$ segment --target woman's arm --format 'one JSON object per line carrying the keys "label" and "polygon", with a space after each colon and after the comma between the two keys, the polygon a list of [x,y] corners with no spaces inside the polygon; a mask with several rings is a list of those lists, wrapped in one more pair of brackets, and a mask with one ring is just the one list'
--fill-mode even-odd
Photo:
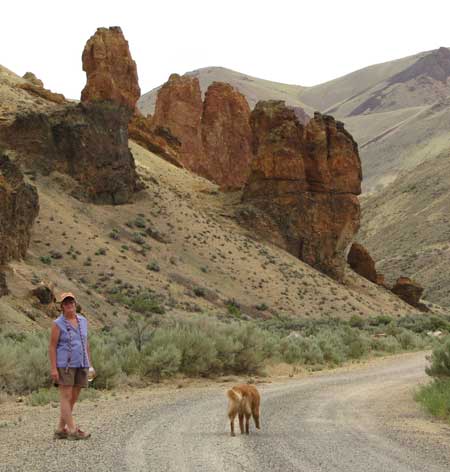
{"label": "woman's arm", "polygon": [[51,375],[52,378],[56,383],[59,379],[59,377],[56,365],[56,349],[59,338],[60,332],[59,328],[54,322],[51,329],[49,347],[49,357],[50,361]]}

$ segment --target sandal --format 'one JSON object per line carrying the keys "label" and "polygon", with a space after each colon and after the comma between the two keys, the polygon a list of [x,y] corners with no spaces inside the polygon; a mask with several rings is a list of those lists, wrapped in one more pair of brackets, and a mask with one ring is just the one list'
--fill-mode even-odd
{"label": "sandal", "polygon": [[89,433],[87,433],[78,428],[77,428],[75,432],[72,433],[68,432],[67,435],[67,439],[70,440],[82,440],[90,438],[91,434]]}
{"label": "sandal", "polygon": [[54,439],[67,439],[68,434],[67,427],[63,427],[65,428],[62,430],[55,430],[54,435]]}

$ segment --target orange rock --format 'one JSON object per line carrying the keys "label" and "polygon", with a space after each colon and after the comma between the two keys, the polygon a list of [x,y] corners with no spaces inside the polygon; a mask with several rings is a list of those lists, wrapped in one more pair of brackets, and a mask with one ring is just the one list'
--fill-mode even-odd
{"label": "orange rock", "polygon": [[181,142],[181,146],[179,158],[181,165],[193,172],[217,183],[224,189],[242,188],[247,179],[252,158],[252,134],[249,122],[250,111],[246,98],[227,83],[215,82],[210,85],[206,93],[204,103],[202,100],[199,82],[197,78],[172,74],[167,83],[162,86],[158,93],[153,120],[153,126],[159,126],[166,129]]}
{"label": "orange rock", "polygon": [[243,191],[243,202],[251,203],[271,218],[273,225],[253,217],[246,221],[257,231],[262,229],[267,237],[307,263],[338,280],[342,280],[345,266],[345,251],[359,229],[360,219],[360,206],[357,196],[360,192],[361,168],[357,145],[349,133],[331,117],[316,114],[306,127],[299,123],[296,114],[281,101],[258,102],[251,116],[255,156],[248,181]]}
{"label": "orange rock", "polygon": [[180,161],[183,166],[190,170],[194,170],[198,162],[204,161],[201,133],[201,122],[203,107],[199,82],[197,78],[172,74],[167,82],[159,90],[153,117],[153,125],[166,128],[181,142],[180,157]]}
{"label": "orange rock", "polygon": [[[353,243],[347,257],[347,261],[352,269],[357,273],[363,277],[374,283],[381,284],[381,279],[379,279],[375,269],[375,263],[365,247],[357,243]],[[383,282],[384,284],[384,277]]]}
{"label": "orange rock", "polygon": [[128,43],[125,39],[120,27],[112,27],[108,28],[98,28],[96,32],[86,43],[82,56],[83,69],[87,75],[87,83],[81,94],[81,101],[86,102],[110,100],[128,106],[131,110],[136,111],[136,103],[140,94],[136,64],[130,54]]}
{"label": "orange rock", "polygon": [[253,155],[252,150],[252,133],[250,125],[250,109],[246,98],[229,84],[220,82],[213,82],[208,88],[205,96],[201,126],[202,132],[203,154],[204,161],[197,164],[193,170],[199,174],[217,183],[223,188],[235,189],[243,186],[247,180]]}

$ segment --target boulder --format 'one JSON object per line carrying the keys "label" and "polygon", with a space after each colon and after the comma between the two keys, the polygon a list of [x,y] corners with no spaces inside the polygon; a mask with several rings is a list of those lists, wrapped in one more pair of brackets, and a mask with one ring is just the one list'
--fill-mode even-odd
{"label": "boulder", "polygon": [[109,28],[98,28],[96,32],[86,43],[82,56],[83,69],[87,75],[87,83],[81,93],[81,102],[113,101],[127,107],[136,112],[136,103],[140,95],[136,64],[130,54],[129,47],[120,27],[111,27]]}
{"label": "boulder", "polygon": [[41,285],[32,290],[33,297],[34,296],[38,299],[40,303],[44,305],[48,305],[56,302],[56,298],[53,292],[50,287],[43,285]]}
{"label": "boulder", "polygon": [[420,299],[424,290],[418,283],[407,277],[401,277],[397,279],[397,280],[391,291],[407,303],[417,308],[422,311],[430,311],[424,304],[420,303]]}
{"label": "boulder", "polygon": [[246,224],[266,238],[279,245],[297,257],[339,281],[343,279],[345,264],[345,252],[358,230],[360,223],[360,206],[357,196],[361,191],[361,164],[356,143],[340,122],[336,122],[332,117],[316,113],[306,126],[299,123],[296,113],[281,101],[259,101],[252,113],[250,122],[252,127],[255,158],[252,162],[250,174],[242,196],[243,203],[250,204],[263,212],[263,217],[247,218]]}
{"label": "boulder", "polygon": [[13,259],[19,259],[25,257],[30,241],[32,226],[39,212],[39,204],[38,195],[35,187],[24,182],[23,176],[19,168],[4,152],[0,152],[0,265],[5,264]]}
{"label": "boulder", "polygon": [[357,273],[368,280],[374,283],[378,283],[381,279],[379,281],[375,268],[375,263],[365,247],[357,243],[353,243],[350,249],[349,253],[347,257],[347,261],[352,269]]}

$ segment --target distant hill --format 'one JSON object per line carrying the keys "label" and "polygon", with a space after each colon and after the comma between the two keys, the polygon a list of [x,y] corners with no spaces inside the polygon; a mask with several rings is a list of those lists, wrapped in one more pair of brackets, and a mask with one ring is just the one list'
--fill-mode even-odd
{"label": "distant hill", "polygon": [[[401,170],[411,168],[424,161],[438,155],[446,149],[450,136],[450,108],[448,80],[450,76],[450,52],[448,48],[440,48],[397,60],[370,66],[325,83],[312,87],[282,84],[256,78],[223,68],[211,67],[196,70],[187,74],[198,76],[203,92],[213,80],[228,82],[240,90],[247,98],[252,108],[258,100],[275,99],[285,100],[289,105],[301,107],[311,116],[315,110],[331,114],[345,123],[359,145],[364,174],[363,191],[372,191],[393,181]],[[139,106],[144,113],[153,113],[158,88],[141,96]]]}
{"label": "distant hill", "polygon": [[450,214],[450,151],[426,161],[409,171],[404,172],[395,182],[383,191],[362,200],[362,223],[358,238],[369,250],[377,263],[377,270],[385,275],[388,281],[392,282],[401,273],[418,281],[425,287],[424,298],[444,306],[450,306]]}

